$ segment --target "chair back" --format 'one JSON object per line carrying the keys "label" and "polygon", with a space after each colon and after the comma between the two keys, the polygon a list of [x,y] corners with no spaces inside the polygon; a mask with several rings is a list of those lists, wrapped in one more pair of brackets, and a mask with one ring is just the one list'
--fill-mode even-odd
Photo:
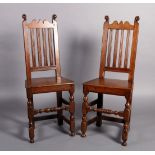
{"label": "chair back", "polygon": [[109,17],[105,15],[105,20],[103,28],[102,44],[101,57],[100,65],[99,78],[103,78],[105,74],[105,71],[116,72],[127,73],[129,74],[128,79],[129,81],[133,81],[134,77],[135,64],[137,48],[138,39],[139,25],[138,20],[139,22],[139,17],[137,16],[135,17],[134,24],[130,24],[128,21],[122,22],[124,21],[117,22],[119,21],[114,21],[114,22],[110,24],[109,21]]}
{"label": "chair back", "polygon": [[33,21],[29,23],[28,24],[26,14],[22,15],[23,20],[22,24],[23,30],[24,43],[25,55],[26,71],[27,81],[28,85],[31,85],[31,73],[33,72],[42,71],[55,70],[57,80],[59,81],[61,78],[61,70],[59,58],[58,38],[57,22],[56,20],[57,16],[55,15],[52,16],[52,23],[51,23],[46,20],[31,20]]}

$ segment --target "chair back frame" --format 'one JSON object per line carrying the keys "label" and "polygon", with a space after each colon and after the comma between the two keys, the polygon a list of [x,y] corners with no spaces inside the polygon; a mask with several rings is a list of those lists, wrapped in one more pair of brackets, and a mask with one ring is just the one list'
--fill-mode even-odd
{"label": "chair back frame", "polygon": [[[138,20],[139,22],[139,16],[136,16],[134,21],[134,25],[131,24],[127,21],[118,23],[118,21],[114,21],[111,25],[109,22],[109,17],[107,16],[105,16],[105,21],[103,27],[102,45],[101,54],[100,66],[99,73],[99,78],[104,78],[105,74],[106,71],[115,72],[128,73],[128,80],[132,82],[133,82],[134,78],[134,74],[136,57],[137,49],[138,37],[139,29],[139,25]],[[113,41],[113,46],[114,44],[113,51],[113,60],[111,60],[112,58],[112,39]],[[124,33],[126,30],[126,39],[125,41]],[[122,60],[123,58],[123,50],[124,52],[124,64]],[[115,31],[115,37],[113,37],[113,31]],[[131,46],[129,46],[129,43],[131,43]],[[131,33],[132,30],[132,36],[130,35]],[[129,55],[129,53],[130,54],[130,58]]]}
{"label": "chair back frame", "polygon": [[52,17],[52,23],[51,23],[46,20],[43,21],[41,20],[38,21],[34,19],[32,22],[28,23],[27,21],[27,17],[24,13],[22,16],[23,20],[22,24],[23,32],[24,44],[25,56],[26,72],[27,82],[28,86],[31,86],[31,73],[33,72],[42,71],[55,70],[56,78],[58,82],[61,81],[61,70],[59,54],[58,37],[58,31],[56,18],[58,17],[54,14]]}

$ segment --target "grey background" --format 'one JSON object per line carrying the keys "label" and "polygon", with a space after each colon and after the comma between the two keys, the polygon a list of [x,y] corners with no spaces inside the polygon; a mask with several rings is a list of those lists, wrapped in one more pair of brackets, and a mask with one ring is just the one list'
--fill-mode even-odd
{"label": "grey background", "polygon": [[[155,93],[154,89],[155,83],[155,74],[154,70],[155,66],[155,43],[154,39],[155,29],[155,21],[154,17],[155,13],[155,4],[0,4],[0,79],[0,150],[155,150],[155,123],[154,119],[155,115],[155,107],[154,103],[155,97]],[[138,48],[135,76],[135,87],[133,97],[133,106],[131,126],[127,147],[120,146],[121,125],[115,123],[103,122],[102,128],[98,128],[94,125],[88,126],[87,138],[82,139],[79,135],[80,124],[81,120],[81,107],[83,95],[82,92],[82,82],[89,80],[98,76],[102,31],[102,27],[105,15],[109,15],[111,21],[116,20],[126,20],[133,22],[135,16],[140,15],[140,28]],[[22,13],[26,13],[30,22],[34,18],[51,20],[52,13],[58,14],[59,38],[60,55],[62,70],[62,75],[75,81],[76,87],[75,95],[76,109],[76,123],[77,135],[73,138],[68,136],[68,127],[66,124],[61,128],[57,126],[56,120],[43,121],[36,124],[36,144],[29,144],[28,139],[26,104],[26,95],[24,86],[25,74],[24,52],[23,45],[23,39],[21,21],[22,23]],[[105,107],[116,109],[124,108],[124,98],[105,95],[104,99]],[[40,107],[49,106],[55,103],[55,94],[35,95],[35,106]],[[95,93],[88,96],[90,100],[96,97]],[[68,92],[63,95],[68,98]]]}

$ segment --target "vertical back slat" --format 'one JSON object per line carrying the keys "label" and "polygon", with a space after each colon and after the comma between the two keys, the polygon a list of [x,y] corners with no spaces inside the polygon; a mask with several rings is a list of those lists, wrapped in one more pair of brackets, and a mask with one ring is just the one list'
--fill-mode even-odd
{"label": "vertical back slat", "polygon": [[43,46],[44,62],[44,65],[47,66],[48,66],[47,56],[47,52],[46,39],[46,28],[45,30],[43,27],[42,32]]}
{"label": "vertical back slat", "polygon": [[113,67],[116,67],[117,56],[118,44],[119,30],[116,30],[115,37],[114,49],[113,58]]}
{"label": "vertical back slat", "polygon": [[120,46],[119,53],[118,67],[121,68],[122,62],[122,56],[123,46],[124,34],[124,30],[121,30]]}
{"label": "vertical back slat", "polygon": [[128,61],[129,49],[130,33],[130,30],[127,31],[126,44],[125,53],[124,64],[124,68],[127,68]]}
{"label": "vertical back slat", "polygon": [[48,40],[49,50],[50,64],[51,65],[53,65],[53,58],[52,45],[52,40],[51,29],[48,29]]}
{"label": "vertical back slat", "polygon": [[111,58],[111,54],[112,44],[112,32],[113,32],[110,28],[109,34],[109,38],[108,47],[108,51],[107,62],[107,66],[110,67]]}
{"label": "vertical back slat", "polygon": [[31,44],[32,57],[32,61],[33,67],[36,67],[36,60],[35,47],[34,33],[34,29],[30,29],[30,32]]}
{"label": "vertical back slat", "polygon": [[36,31],[37,42],[38,56],[38,62],[39,66],[42,66],[42,59],[41,46],[40,32],[40,29],[37,28]]}

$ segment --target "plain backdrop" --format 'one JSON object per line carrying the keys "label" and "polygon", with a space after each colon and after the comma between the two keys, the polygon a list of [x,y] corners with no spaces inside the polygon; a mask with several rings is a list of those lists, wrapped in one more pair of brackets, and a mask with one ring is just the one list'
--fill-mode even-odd
{"label": "plain backdrop", "polygon": [[[155,4],[0,4],[0,149],[3,150],[142,150],[153,150],[155,145],[155,137],[154,133],[155,129],[155,107],[154,103],[155,95],[155,47],[155,21],[154,17],[155,13]],[[27,14],[28,21],[34,19],[46,19],[51,21],[52,14],[57,14],[58,18],[59,42],[61,67],[63,76],[68,78],[74,80],[76,88],[75,94],[76,110],[76,123],[77,133],[79,133],[81,118],[81,107],[83,95],[82,92],[82,82],[98,77],[101,49],[102,29],[105,15],[109,15],[110,21],[117,20],[126,20],[133,23],[135,16],[140,16],[140,26],[136,65],[135,76],[135,83],[133,97],[133,101],[132,124],[127,147],[120,146],[121,134],[121,126],[114,123],[106,122],[99,130],[93,125],[88,128],[88,138],[82,139],[78,134],[73,138],[68,136],[68,125],[61,129],[57,128],[56,120],[39,122],[36,131],[36,144],[29,144],[28,140],[26,102],[26,95],[24,83],[25,77],[25,66],[22,27],[22,13]],[[50,106],[50,104],[55,103],[55,94],[35,95],[35,106],[40,107]],[[117,109],[124,107],[124,98],[113,97],[107,95],[105,98],[105,106]],[[90,93],[89,100],[93,99],[96,95]],[[68,93],[64,93],[65,97],[68,98]]]}

